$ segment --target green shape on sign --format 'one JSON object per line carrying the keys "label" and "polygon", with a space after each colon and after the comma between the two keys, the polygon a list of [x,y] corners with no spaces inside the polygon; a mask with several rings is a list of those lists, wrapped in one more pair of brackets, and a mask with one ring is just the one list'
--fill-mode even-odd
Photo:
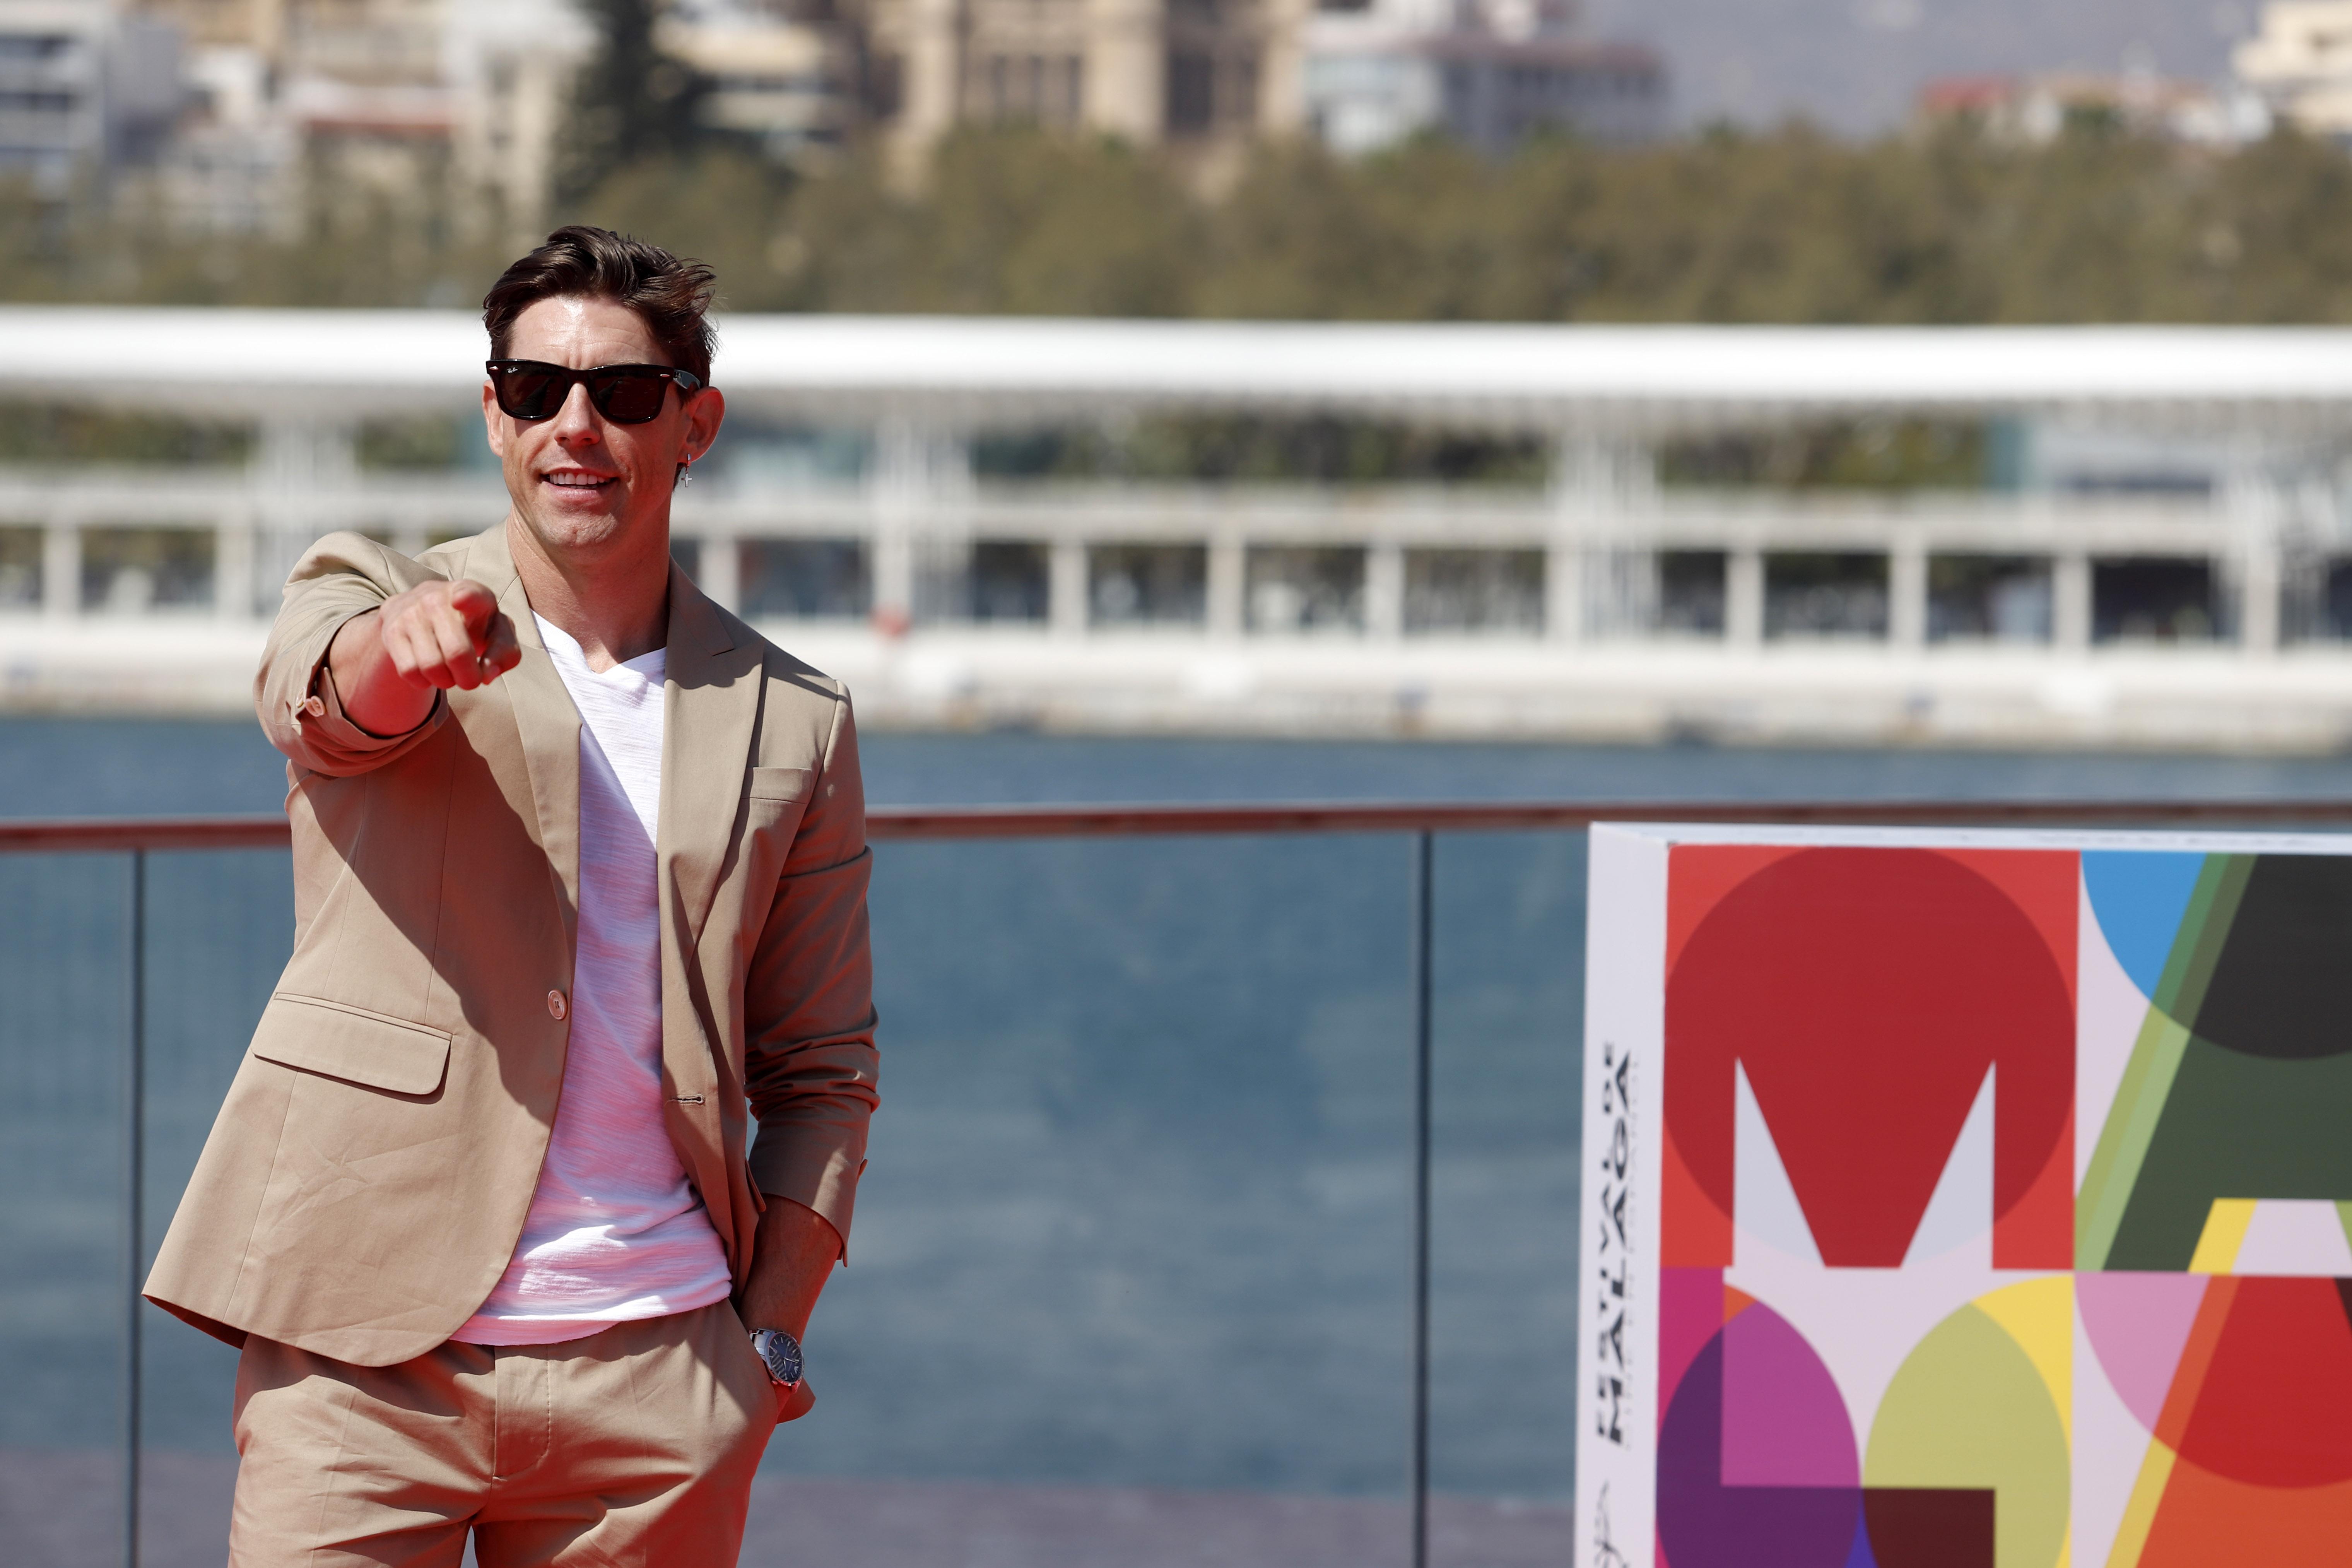
{"label": "green shape on sign", "polygon": [[2065,1427],[2041,1375],[2023,1349],[1986,1311],[1971,1304],[1950,1315],[1916,1345],[1890,1383],[1872,1426],[1863,1478],[1865,1488],[1990,1489],[1995,1494],[1995,1568],[2053,1568],[2066,1546],[2070,1500],[2070,1458]]}
{"label": "green shape on sign", "polygon": [[2251,855],[2207,856],[2129,1062],[2086,1171],[2076,1210],[2077,1268],[2105,1269],[2166,1104],[2189,1037],[2184,1020],[2195,1018],[2253,866]]}
{"label": "green shape on sign", "polygon": [[2352,1137],[2346,1132],[2346,1109],[2352,1106],[2352,1056],[2310,1058],[2256,1058],[2192,1036],[2180,1054],[2172,1082],[2104,1266],[2112,1269],[2177,1271],[2189,1268],[2215,1199],[2293,1199],[2337,1202],[2352,1192]]}

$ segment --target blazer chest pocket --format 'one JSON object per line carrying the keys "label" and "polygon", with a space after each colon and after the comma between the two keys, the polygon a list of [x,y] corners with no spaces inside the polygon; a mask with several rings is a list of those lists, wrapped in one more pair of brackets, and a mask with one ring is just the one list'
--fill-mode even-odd
{"label": "blazer chest pocket", "polygon": [[748,797],[752,801],[789,804],[802,800],[808,791],[812,776],[811,769],[755,766],[751,772]]}
{"label": "blazer chest pocket", "polygon": [[323,999],[278,994],[268,1003],[251,1045],[251,1054],[261,1059],[399,1094],[427,1095],[441,1086],[452,1042],[447,1032]]}

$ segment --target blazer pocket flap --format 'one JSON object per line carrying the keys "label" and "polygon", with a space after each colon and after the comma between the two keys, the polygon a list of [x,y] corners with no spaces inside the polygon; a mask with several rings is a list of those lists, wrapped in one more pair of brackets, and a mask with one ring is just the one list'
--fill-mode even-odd
{"label": "blazer pocket flap", "polygon": [[748,795],[751,799],[788,803],[801,799],[807,792],[812,775],[812,770],[801,768],[754,767],[751,771]]}
{"label": "blazer pocket flap", "polygon": [[278,995],[269,1001],[252,1043],[250,1054],[266,1060],[397,1093],[414,1095],[430,1094],[441,1085],[451,1045],[446,1032],[321,999]]}

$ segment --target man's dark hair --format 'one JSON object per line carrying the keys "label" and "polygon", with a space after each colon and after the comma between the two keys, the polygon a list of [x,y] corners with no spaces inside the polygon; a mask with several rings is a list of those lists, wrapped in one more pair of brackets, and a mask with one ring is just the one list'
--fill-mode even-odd
{"label": "man's dark hair", "polygon": [[539,247],[510,265],[485,296],[482,309],[494,358],[506,358],[514,323],[530,306],[550,298],[601,298],[626,306],[639,315],[677,367],[689,370],[709,385],[717,334],[706,317],[715,294],[715,273],[701,261],[680,258],[659,247],[594,226],[572,225],[555,229]]}

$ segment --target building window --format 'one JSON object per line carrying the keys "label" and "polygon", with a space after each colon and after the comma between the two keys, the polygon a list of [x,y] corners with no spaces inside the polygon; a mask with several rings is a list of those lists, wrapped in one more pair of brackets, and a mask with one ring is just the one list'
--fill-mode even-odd
{"label": "building window", "polygon": [[1984,640],[2033,644],[2051,640],[2053,609],[2053,588],[2051,563],[2047,558],[1980,554],[1937,554],[1929,558],[1927,637],[1930,641]]}
{"label": "building window", "polygon": [[864,618],[871,607],[871,579],[865,542],[855,539],[748,540],[740,543],[739,577],[742,613],[748,619],[796,618]]}
{"label": "building window", "polygon": [[1881,552],[1768,552],[1765,562],[1767,637],[1882,638],[1886,635],[1888,606],[1888,558]]}
{"label": "building window", "polygon": [[1166,75],[1165,123],[1171,136],[1198,135],[1211,129],[1214,117],[1214,62],[1213,57],[1200,52],[1171,50],[1167,56]]}
{"label": "building window", "polygon": [[981,542],[974,546],[970,574],[970,616],[977,621],[1042,622],[1047,618],[1049,592],[1049,548],[1046,544],[1025,542]]}
{"label": "building window", "polygon": [[1088,551],[1090,619],[1094,626],[1202,625],[1205,618],[1206,547],[1190,544],[1095,546]]}
{"label": "building window", "polygon": [[877,119],[886,121],[896,119],[903,108],[903,78],[904,68],[902,58],[894,54],[880,54],[873,58],[869,68],[866,97],[871,111]]}
{"label": "building window", "polygon": [[1259,81],[1258,59],[1254,53],[1243,52],[1231,58],[1224,74],[1223,99],[1218,107],[1218,119],[1226,125],[1245,130],[1255,124],[1257,117]]}
{"label": "building window", "polygon": [[1407,633],[1473,633],[1537,635],[1542,631],[1545,561],[1540,551],[1433,549],[1406,551],[1403,627]]}
{"label": "building window", "polygon": [[213,605],[215,545],[215,535],[208,530],[124,527],[84,530],[81,534],[81,607],[96,614],[137,615],[158,609],[196,609]]}
{"label": "building window", "polygon": [[2211,640],[2218,635],[2219,605],[2211,562],[2198,558],[2129,557],[2093,562],[2093,637],[2098,642],[2132,641],[2195,642]]}
{"label": "building window", "polygon": [[1656,629],[1662,633],[1714,637],[1724,633],[1727,579],[1727,554],[1721,551],[1666,551],[1657,556],[1657,595]]}
{"label": "building window", "polygon": [[43,581],[43,532],[38,527],[0,527],[0,609],[37,607],[40,603]]}
{"label": "building window", "polygon": [[1073,127],[1082,124],[1085,119],[1084,81],[1084,57],[1072,55],[1062,58],[1058,62],[1059,69],[1058,120],[1062,125]]}
{"label": "building window", "polygon": [[1245,612],[1248,630],[1260,633],[1287,633],[1318,631],[1360,631],[1363,628],[1366,552],[1362,547],[1252,547],[1245,559]]}

